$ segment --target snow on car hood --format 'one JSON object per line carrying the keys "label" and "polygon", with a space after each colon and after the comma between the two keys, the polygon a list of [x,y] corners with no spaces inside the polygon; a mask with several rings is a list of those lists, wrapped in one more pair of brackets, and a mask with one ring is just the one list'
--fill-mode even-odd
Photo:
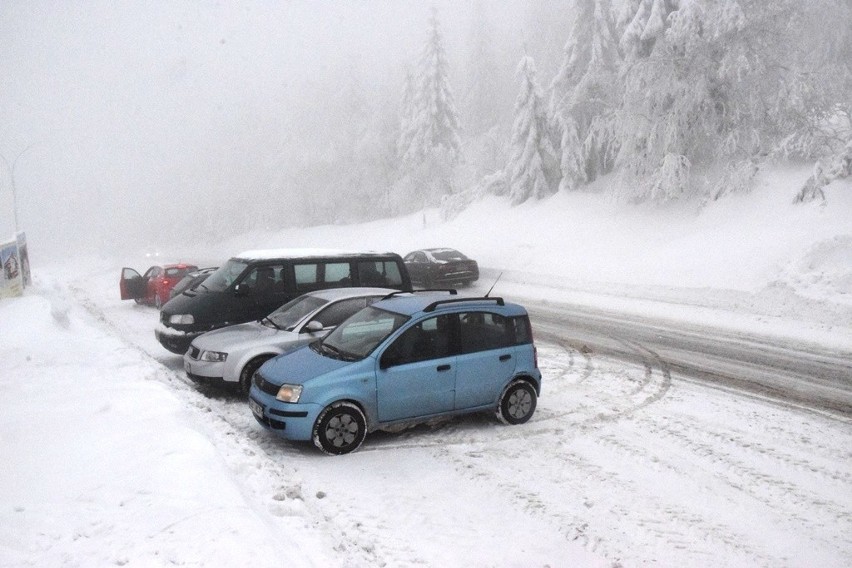
{"label": "snow on car hood", "polygon": [[195,339],[193,343],[198,349],[210,351],[231,352],[254,346],[267,345],[282,345],[305,338],[300,334],[284,330],[280,330],[255,322],[249,322],[225,327],[208,332]]}
{"label": "snow on car hood", "polygon": [[295,384],[303,384],[317,377],[331,373],[335,371],[354,364],[352,361],[345,361],[321,355],[317,353],[308,345],[288,353],[271,359],[262,366],[260,371],[264,379],[271,383],[278,385],[286,383]]}

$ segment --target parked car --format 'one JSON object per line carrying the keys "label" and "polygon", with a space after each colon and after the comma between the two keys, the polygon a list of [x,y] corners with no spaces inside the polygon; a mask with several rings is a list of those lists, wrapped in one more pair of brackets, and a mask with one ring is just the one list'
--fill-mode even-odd
{"label": "parked car", "polygon": [[219,267],[209,267],[207,268],[203,268],[190,272],[173,287],[170,293],[170,299],[189,289],[193,289],[203,282],[212,273]]}
{"label": "parked car", "polygon": [[343,454],[358,449],[368,432],[394,425],[422,421],[441,416],[492,410],[502,422],[521,425],[532,417],[542,385],[528,314],[522,306],[491,297],[465,297],[433,291],[426,293],[394,294],[361,310],[336,328],[323,339],[265,362],[254,375],[248,403],[258,423],[287,440],[310,440],[327,454]]}
{"label": "parked car", "polygon": [[132,299],[141,304],[154,305],[159,309],[169,300],[171,289],[190,272],[198,270],[197,266],[190,264],[179,263],[175,264],[157,265],[149,267],[142,276],[135,269],[126,267],[122,268],[120,283],[120,296],[122,300]]}
{"label": "parked car", "polygon": [[366,253],[316,250],[286,249],[246,251],[229,260],[210,275],[202,284],[171,299],[162,307],[160,321],[155,330],[156,337],[165,348],[176,354],[184,354],[193,340],[201,334],[221,327],[258,320],[299,295],[315,290],[342,287],[386,287],[398,290],[411,290],[411,284],[407,270],[400,255],[392,253]]}
{"label": "parked car", "polygon": [[358,311],[393,292],[387,288],[359,288],[328,289],[310,292],[291,301],[260,320],[217,329],[197,337],[184,355],[184,366],[189,378],[197,382],[238,385],[243,392],[248,393],[254,372],[268,359],[324,337],[341,322]]}
{"label": "parked car", "polygon": [[479,279],[478,263],[453,248],[428,248],[410,252],[403,258],[413,283],[425,288],[442,287],[455,287],[469,285]]}

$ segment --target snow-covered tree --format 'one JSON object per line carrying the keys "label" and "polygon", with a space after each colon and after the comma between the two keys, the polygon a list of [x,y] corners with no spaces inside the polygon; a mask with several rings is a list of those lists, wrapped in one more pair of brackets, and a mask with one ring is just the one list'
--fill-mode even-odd
{"label": "snow-covered tree", "polygon": [[417,164],[426,161],[436,152],[452,162],[458,161],[461,157],[461,143],[459,135],[460,124],[448,78],[448,66],[436,10],[431,12],[429,35],[418,66],[418,73],[415,79],[414,105],[409,126],[411,135],[406,147],[400,148],[402,159],[409,163]]}
{"label": "snow-covered tree", "polygon": [[565,46],[562,62],[551,85],[551,112],[556,118],[556,128],[559,133],[561,161],[563,170],[562,190],[573,188],[611,169],[614,143],[610,121],[620,101],[617,72],[620,61],[615,35],[610,0],[575,0],[575,18]]}
{"label": "snow-covered tree", "polygon": [[[623,73],[624,98],[617,122],[621,134],[617,165],[632,177],[633,199],[666,199],[685,193],[689,186],[688,169],[706,167],[721,160],[737,164],[728,171],[753,175],[755,157],[777,156],[811,158],[836,154],[848,138],[852,100],[852,75],[849,62],[852,57],[852,10],[847,0],[773,0],[626,0],[624,9],[633,11],[632,17],[619,16],[623,27],[621,45],[628,57]],[[674,183],[685,184],[677,191],[658,191]],[[713,187],[714,195],[724,194]],[[730,186],[741,185],[732,179]]]}
{"label": "snow-covered tree", "polygon": [[537,82],[535,65],[531,56],[524,56],[519,64],[518,73],[521,83],[520,91],[516,101],[511,145],[513,154],[507,167],[509,178],[509,194],[513,204],[519,204],[530,198],[540,199],[552,194],[557,190],[560,176],[557,155],[551,136],[551,121],[541,89]]}

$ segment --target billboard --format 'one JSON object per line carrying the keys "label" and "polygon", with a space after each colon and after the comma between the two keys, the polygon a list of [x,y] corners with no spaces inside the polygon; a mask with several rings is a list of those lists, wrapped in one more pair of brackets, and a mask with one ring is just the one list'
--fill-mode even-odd
{"label": "billboard", "polygon": [[23,295],[23,271],[21,265],[17,237],[13,240],[5,242],[0,242],[0,298]]}
{"label": "billboard", "polygon": [[32,284],[29,259],[26,240],[26,236],[24,232],[19,232],[16,237],[18,248],[18,253],[20,264],[22,280],[22,284],[24,288]]}

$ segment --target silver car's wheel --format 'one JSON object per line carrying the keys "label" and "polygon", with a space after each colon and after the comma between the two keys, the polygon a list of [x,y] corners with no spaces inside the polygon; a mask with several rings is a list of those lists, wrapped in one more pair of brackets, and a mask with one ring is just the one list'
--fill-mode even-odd
{"label": "silver car's wheel", "polygon": [[272,355],[263,355],[250,360],[243,368],[240,374],[239,383],[239,388],[242,393],[247,395],[249,392],[255,372],[268,360],[274,356]]}
{"label": "silver car's wheel", "polygon": [[339,402],[326,407],[319,416],[315,424],[312,437],[315,445],[325,453],[333,455],[339,455],[351,452],[358,448],[366,437],[366,420],[363,413],[356,405],[346,402]]}
{"label": "silver car's wheel", "polygon": [[537,395],[535,390],[528,382],[520,380],[516,380],[509,385],[504,392],[498,405],[497,416],[504,423],[513,425],[524,423],[530,419],[535,410],[537,402]]}

